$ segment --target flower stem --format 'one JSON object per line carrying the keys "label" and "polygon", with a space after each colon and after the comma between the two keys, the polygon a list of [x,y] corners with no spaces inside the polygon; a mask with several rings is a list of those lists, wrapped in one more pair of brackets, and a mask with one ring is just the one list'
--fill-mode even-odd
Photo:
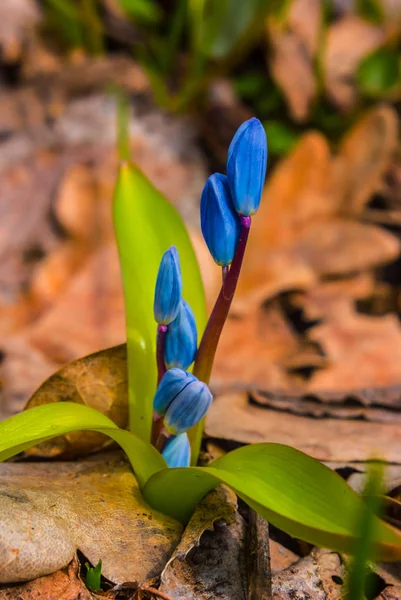
{"label": "flower stem", "polygon": [[[251,225],[251,216],[241,216],[240,217],[241,226],[239,239],[235,254],[230,269],[225,274],[220,292],[211,314],[205,330],[198,350],[194,367],[193,374],[200,380],[208,384],[210,379],[213,364],[219,340],[230,309],[238,281],[242,265],[247,242]],[[191,444],[191,464],[196,464],[199,454],[204,424],[203,420],[191,429],[188,433]]]}
{"label": "flower stem", "polygon": [[166,325],[158,325],[157,332],[157,342],[156,355],[158,374],[158,378],[157,383],[159,384],[162,378],[166,372],[165,359],[165,343],[168,326]]}
{"label": "flower stem", "polygon": [[241,227],[238,245],[230,268],[226,274],[218,297],[211,314],[201,341],[197,354],[193,372],[196,377],[205,383],[209,382],[218,343],[233,300],[242,264],[250,229],[251,221],[251,217],[241,216]]}
{"label": "flower stem", "polygon": [[[157,381],[158,385],[166,372],[165,357],[165,343],[168,326],[166,325],[159,324],[157,330],[157,335],[156,356],[158,376]],[[160,446],[160,438],[163,428],[163,418],[154,413],[153,418],[152,434],[151,439],[154,446]],[[160,450],[163,448],[159,447],[157,448]]]}

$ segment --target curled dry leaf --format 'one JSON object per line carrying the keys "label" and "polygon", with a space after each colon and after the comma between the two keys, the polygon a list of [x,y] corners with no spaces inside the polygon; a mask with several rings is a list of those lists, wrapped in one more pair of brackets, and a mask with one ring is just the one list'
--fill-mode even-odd
{"label": "curled dry leaf", "polygon": [[0,582],[7,583],[30,580],[46,575],[66,566],[73,558],[78,548],[94,566],[102,558],[102,572],[105,577],[115,583],[130,581],[144,582],[160,574],[181,536],[182,526],[172,519],[152,510],[144,503],[136,480],[127,464],[123,460],[103,457],[103,459],[77,463],[14,463],[1,465],[0,502]]}
{"label": "curled dry leaf", "polygon": [[200,503],[189,523],[178,546],[162,573],[160,590],[179,600],[207,600],[212,597],[218,597],[224,600],[244,600],[244,589],[246,574],[244,556],[245,532],[245,522],[236,510],[236,496],[225,487],[220,486]]}
{"label": "curled dry leaf", "polygon": [[[68,364],[44,382],[30,399],[26,407],[27,409],[43,404],[56,402],[71,401],[86,405],[98,410],[110,418],[121,428],[125,428],[128,422],[127,378],[126,359],[126,345],[120,345],[88,356]],[[74,432],[41,444],[26,451],[31,455],[53,457],[62,455],[64,457],[78,456],[99,450],[111,444],[110,440],[106,436],[93,432]]]}

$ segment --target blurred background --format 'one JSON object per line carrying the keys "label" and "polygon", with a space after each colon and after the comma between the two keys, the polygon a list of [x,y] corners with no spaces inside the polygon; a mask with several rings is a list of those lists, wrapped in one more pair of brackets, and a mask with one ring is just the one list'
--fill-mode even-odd
{"label": "blurred background", "polygon": [[133,160],[180,211],[188,226],[200,261],[210,306],[220,286],[220,270],[210,261],[199,232],[199,197],[207,175],[214,171],[224,171],[227,148],[237,126],[254,114],[266,127],[270,153],[265,196],[254,223],[238,294],[220,346],[212,382],[216,391],[241,388],[317,395],[324,404],[295,406],[297,414],[382,422],[391,417],[367,410],[365,401],[344,404],[344,393],[364,388],[396,386],[401,383],[401,281],[400,242],[401,220],[401,162],[399,128],[401,100],[401,0],[47,0],[0,0],[0,418],[19,410],[41,381],[70,360],[124,341],[124,312],[119,269],[111,219],[111,202],[118,161],[116,146],[119,116],[129,115],[129,150]]}

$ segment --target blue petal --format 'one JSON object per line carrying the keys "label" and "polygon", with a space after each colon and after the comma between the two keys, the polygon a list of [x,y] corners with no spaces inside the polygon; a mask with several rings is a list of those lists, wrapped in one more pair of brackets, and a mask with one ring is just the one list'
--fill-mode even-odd
{"label": "blue petal", "polygon": [[177,467],[188,467],[190,464],[191,449],[187,434],[184,433],[177,436],[173,436],[168,439],[162,453],[162,455],[170,468]]}
{"label": "blue petal", "polygon": [[256,212],[260,203],[265,179],[268,153],[265,131],[260,121],[255,118],[251,118],[239,127],[229,147],[227,163],[227,176],[235,208],[239,214],[249,216]]}
{"label": "blue petal", "polygon": [[197,349],[197,331],[195,317],[188,303],[182,299],[180,306],[179,312],[175,320],[169,324],[166,336],[165,355],[165,360],[167,368],[177,367],[184,370],[188,368],[194,360]]}
{"label": "blue petal", "polygon": [[182,292],[182,277],[178,252],[175,246],[171,246],[163,255],[158,272],[155,291],[154,304],[154,314],[156,322],[160,324],[168,324],[174,320],[177,316],[180,304]]}
{"label": "blue petal", "polygon": [[227,177],[219,173],[216,173],[209,177],[205,185],[202,193],[200,206],[201,212],[201,227],[204,238],[210,252],[216,263],[223,266],[227,266],[232,262],[238,241],[240,228],[240,223],[239,218],[234,208],[228,183]]}
{"label": "blue petal", "polygon": [[177,368],[174,368],[167,371],[160,382],[154,398],[154,404],[153,406],[156,413],[161,416],[165,414],[169,406],[178,394],[184,390],[191,382],[198,381],[196,377],[190,373],[189,373]]}
{"label": "blue petal", "polygon": [[165,415],[164,424],[168,432],[177,435],[185,432],[198,423],[206,414],[209,408],[213,398],[208,386],[204,383],[196,380],[185,387],[174,399],[169,406]]}

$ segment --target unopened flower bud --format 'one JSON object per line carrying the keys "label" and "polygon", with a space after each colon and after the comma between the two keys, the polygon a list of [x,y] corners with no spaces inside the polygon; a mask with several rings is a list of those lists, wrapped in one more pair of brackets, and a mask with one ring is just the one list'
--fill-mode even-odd
{"label": "unopened flower bud", "polygon": [[189,373],[178,368],[172,368],[166,372],[160,382],[155,395],[153,408],[158,415],[163,416],[166,414],[168,408],[176,396],[181,392],[192,382],[198,381],[196,377],[190,373]]}
{"label": "unopened flower bud", "polygon": [[177,435],[185,432],[198,423],[206,414],[209,408],[213,398],[208,386],[203,382],[196,380],[187,385],[182,391],[178,393],[169,406],[165,415],[164,421],[164,425],[168,432]]}
{"label": "unopened flower bud", "polygon": [[227,266],[232,262],[239,238],[240,224],[239,218],[234,207],[228,183],[227,177],[219,173],[216,173],[209,177],[202,192],[200,208],[201,212],[201,227],[204,239],[212,256],[216,263],[223,266]]}
{"label": "unopened flower bud", "polygon": [[163,255],[158,272],[155,291],[154,304],[154,316],[157,323],[162,324],[169,324],[176,318],[179,310],[181,300],[182,288],[182,277],[178,252],[175,246],[171,246]]}
{"label": "unopened flower bud", "polygon": [[249,216],[256,212],[259,206],[265,180],[268,152],[265,131],[260,121],[255,118],[251,118],[239,127],[229,147],[227,163],[227,175],[233,201],[236,210],[240,215]]}
{"label": "unopened flower bud", "polygon": [[185,300],[181,300],[180,306],[178,314],[175,320],[170,323],[166,336],[165,349],[165,362],[168,369],[175,367],[186,370],[191,365],[194,360],[197,349],[197,331],[195,318],[191,308]]}
{"label": "unopened flower bud", "polygon": [[188,467],[190,464],[190,460],[191,450],[189,440],[187,434],[184,433],[177,436],[171,436],[167,441],[162,453],[162,455],[170,468],[177,467]]}

